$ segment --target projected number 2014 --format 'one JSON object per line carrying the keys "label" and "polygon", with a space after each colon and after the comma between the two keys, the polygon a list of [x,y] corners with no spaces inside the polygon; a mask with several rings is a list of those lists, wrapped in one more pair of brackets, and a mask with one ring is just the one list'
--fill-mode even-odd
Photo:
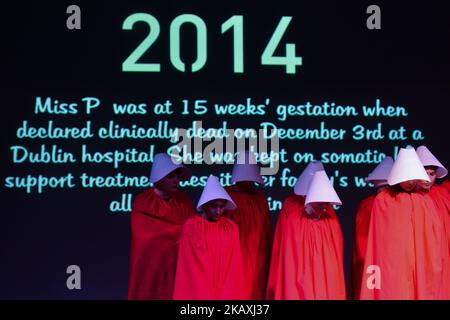
{"label": "projected number 2014", "polygon": [[[186,64],[180,59],[180,32],[181,28],[184,24],[189,23],[195,27],[197,38],[197,56],[191,67],[192,72],[196,72],[202,69],[205,65],[207,61],[207,28],[205,22],[198,16],[191,14],[184,14],[176,17],[172,22],[170,26],[170,60],[173,66],[178,70],[182,72],[186,72]],[[137,62],[141,57],[155,42],[159,36],[160,32],[160,25],[158,21],[154,16],[144,13],[136,13],[127,17],[123,23],[122,30],[132,30],[135,22],[144,22],[148,24],[149,28],[149,34],[122,64],[122,71],[127,72],[160,72],[162,66],[158,63],[139,63]],[[279,22],[264,50],[261,56],[261,65],[271,65],[284,66],[286,74],[296,74],[296,66],[302,66],[302,58],[296,55],[296,45],[291,43],[286,43],[284,56],[274,56],[276,48],[280,45],[281,39],[286,31],[292,17],[283,16]],[[244,51],[243,28],[244,20],[242,15],[234,15],[221,25],[221,30],[222,34],[233,29],[233,73],[244,73]]]}

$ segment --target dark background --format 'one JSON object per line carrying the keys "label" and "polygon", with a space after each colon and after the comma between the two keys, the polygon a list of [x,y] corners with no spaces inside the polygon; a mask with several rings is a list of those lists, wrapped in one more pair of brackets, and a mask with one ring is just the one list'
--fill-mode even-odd
{"label": "dark background", "polygon": [[[27,194],[22,190],[4,188],[4,177],[32,174],[64,175],[68,172],[110,175],[113,169],[110,165],[74,165],[12,164],[10,146],[19,143],[31,148],[33,144],[62,144],[61,141],[19,140],[14,134],[25,118],[38,125],[49,119],[72,125],[89,120],[102,125],[111,119],[124,124],[150,125],[163,117],[116,116],[105,108],[93,115],[33,115],[35,96],[48,96],[67,101],[77,101],[86,96],[96,96],[106,105],[116,102],[145,102],[157,100],[205,99],[211,101],[240,103],[250,96],[257,102],[269,97],[272,103],[334,102],[356,106],[374,103],[377,97],[386,105],[405,105],[410,115],[405,119],[361,119],[304,118],[285,121],[284,127],[314,127],[323,120],[330,126],[350,129],[358,122],[369,128],[381,121],[388,128],[406,127],[422,129],[426,137],[424,142],[445,165],[449,164],[448,140],[448,112],[450,97],[450,25],[448,1],[347,2],[275,1],[270,2],[230,1],[130,1],[48,2],[20,3],[2,8],[2,56],[1,175],[2,179],[0,228],[0,299],[125,299],[127,290],[129,242],[129,214],[109,214],[106,204],[123,191],[137,194],[143,190],[80,189],[47,190],[42,194]],[[175,17],[186,13],[196,14],[206,22],[208,33],[208,59],[203,69],[196,73],[181,73],[171,65],[169,58],[169,25]],[[137,12],[150,13],[160,21],[161,35],[143,57],[142,62],[161,62],[161,73],[125,73],[121,71],[122,62],[148,33],[148,26],[138,23],[131,32],[120,30],[125,17]],[[295,75],[286,75],[282,66],[260,66],[260,57],[281,16],[294,16],[276,54],[284,54],[284,43],[296,43],[298,55],[304,58]],[[355,152],[369,148],[391,153],[396,145],[419,144],[411,140],[399,143],[386,140],[357,142],[347,139],[345,143],[279,140],[289,152]],[[338,211],[345,242],[345,272],[349,277],[355,211],[360,200],[370,194],[370,189],[336,188],[345,205]],[[232,73],[231,31],[221,36],[220,27],[230,16],[244,14],[245,74]],[[186,27],[181,34],[182,60],[188,63],[195,59],[195,36],[192,28]],[[86,142],[91,149],[102,150],[130,147],[145,148],[146,142],[129,140],[116,142],[94,140]],[[381,6],[382,30],[371,31],[366,28],[366,9],[371,3]],[[82,290],[67,290],[65,269],[72,264],[80,265],[82,273]],[[72,4],[80,5],[82,29],[75,31],[66,29],[66,7]],[[325,167],[330,175],[337,168],[346,175],[366,176],[373,166],[355,165],[329,166]],[[228,117],[231,127],[256,127],[263,121],[281,122],[263,117]],[[150,167],[129,164],[118,170],[129,175],[147,175]],[[221,167],[192,166],[195,175],[225,172]],[[269,196],[282,199],[291,193],[290,189],[262,189]],[[216,127],[222,122],[212,115],[199,118],[205,127]],[[170,117],[171,124],[186,125],[196,117]],[[305,166],[289,163],[294,175],[299,175]],[[80,142],[63,145],[69,151],[78,151]],[[201,190],[187,188],[195,203]],[[157,143],[157,151],[163,151],[169,143]]]}

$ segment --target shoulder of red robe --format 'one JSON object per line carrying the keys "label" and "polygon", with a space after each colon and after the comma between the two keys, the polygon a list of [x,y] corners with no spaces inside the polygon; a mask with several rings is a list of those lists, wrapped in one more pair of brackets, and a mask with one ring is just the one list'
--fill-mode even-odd
{"label": "shoulder of red robe", "polygon": [[[133,211],[140,212],[147,214],[153,214],[154,209],[152,206],[152,202],[155,201],[156,194],[153,187],[152,187],[145,190],[136,196],[133,202],[133,208],[132,206]],[[194,206],[191,199],[183,192],[179,191],[173,196],[173,200],[174,200],[186,205],[190,209],[194,210]],[[160,200],[163,201],[165,200]]]}
{"label": "shoulder of red robe", "polygon": [[390,188],[386,188],[376,195],[373,201],[372,210],[372,212],[376,205],[376,207],[380,208],[384,208],[384,209],[392,203],[395,203],[395,198],[397,197],[398,193],[398,192]]}
{"label": "shoulder of red robe", "polygon": [[287,214],[297,211],[301,210],[304,206],[304,199],[301,197],[295,194],[291,194],[285,199],[283,203],[282,210],[286,211]]}
{"label": "shoulder of red robe", "polygon": [[200,225],[204,224],[206,221],[206,220],[197,214],[192,217],[186,220],[183,227],[185,229],[190,229],[195,228]]}
{"label": "shoulder of red robe", "polygon": [[449,195],[450,197],[450,191],[446,188],[440,185],[435,185],[432,187],[432,191],[434,189],[438,192],[444,195]]}
{"label": "shoulder of red robe", "polygon": [[367,197],[360,201],[359,205],[358,203],[357,211],[366,210],[369,208],[370,208],[373,206],[373,202],[374,202],[377,195],[375,194]]}
{"label": "shoulder of red robe", "polygon": [[222,223],[226,224],[230,226],[230,228],[235,229],[238,233],[239,229],[236,223],[232,220],[227,217],[223,216],[221,218]]}
{"label": "shoulder of red robe", "polygon": [[145,213],[149,213],[150,206],[149,205],[151,202],[152,197],[154,196],[154,192],[153,188],[147,188],[147,189],[140,193],[136,196],[133,202],[133,206],[132,207],[133,211],[143,212]]}
{"label": "shoulder of red robe", "polygon": [[[223,216],[220,216],[220,217],[217,221],[213,223],[214,225],[220,227],[224,227],[231,231],[239,231],[238,225],[231,219],[227,217]],[[210,223],[212,222],[208,222],[206,223]]]}

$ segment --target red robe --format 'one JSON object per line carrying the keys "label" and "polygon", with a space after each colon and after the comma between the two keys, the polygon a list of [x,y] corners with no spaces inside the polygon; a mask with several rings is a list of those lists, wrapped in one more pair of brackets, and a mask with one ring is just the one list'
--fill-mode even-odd
{"label": "red robe", "polygon": [[272,252],[271,263],[267,289],[266,298],[280,300],[316,299],[320,300],[331,299],[345,299],[346,295],[343,265],[343,240],[339,222],[334,210],[330,206],[326,215],[317,220],[312,219],[304,210],[304,200],[302,196],[292,195],[285,200],[277,222]]}
{"label": "red robe", "polygon": [[195,215],[193,204],[186,194],[179,192],[166,201],[161,198],[155,193],[154,188],[150,188],[137,196],[134,201],[131,216],[131,245],[129,278],[128,299],[148,300],[173,299],[173,289],[178,251],[178,243],[183,225],[188,218]]}
{"label": "red robe", "polygon": [[224,215],[236,223],[239,229],[241,249],[243,260],[245,288],[245,294],[248,299],[259,300],[264,299],[267,279],[269,269],[272,238],[272,229],[267,200],[263,194],[257,190],[253,193],[238,192],[232,187],[227,187],[226,190],[236,204],[238,209],[229,211]]}
{"label": "red robe", "polygon": [[[366,256],[364,260],[364,271],[361,283],[360,299],[392,299],[396,300],[407,299],[437,299],[441,290],[442,272],[442,233],[439,217],[431,198],[419,193],[408,193],[388,188],[378,194],[373,204],[367,242]],[[380,284],[379,288],[373,284]]]}
{"label": "red robe", "polygon": [[438,185],[434,185],[428,193],[435,203],[437,207],[441,221],[442,226],[443,246],[442,254],[443,260],[443,286],[441,292],[440,299],[450,300],[450,195],[448,191],[443,187]]}
{"label": "red robe", "polygon": [[179,300],[238,300],[244,298],[243,287],[243,271],[238,228],[234,222],[227,218],[221,217],[215,222],[211,222],[199,216],[187,220],[181,236],[174,291],[174,299]]}
{"label": "red robe", "polygon": [[367,240],[370,221],[371,212],[374,200],[375,200],[376,194],[368,197],[361,201],[355,219],[355,223],[354,244],[353,249],[351,278],[352,284],[351,296],[357,300],[359,297],[361,282],[364,265],[364,261],[366,254]]}
{"label": "red robe", "polygon": [[444,181],[441,185],[441,186],[445,188],[450,192],[450,179],[448,179]]}

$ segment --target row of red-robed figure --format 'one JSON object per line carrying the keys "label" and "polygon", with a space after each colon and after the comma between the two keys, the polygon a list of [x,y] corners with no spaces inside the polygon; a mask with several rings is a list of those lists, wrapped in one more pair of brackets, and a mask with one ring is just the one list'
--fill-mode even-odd
{"label": "row of red-robed figure", "polygon": [[[343,238],[337,217],[331,205],[319,219],[305,213],[304,196],[290,195],[283,203],[272,244],[272,232],[266,198],[258,191],[251,193],[235,192],[232,186],[226,189],[239,208],[228,212],[216,222],[212,223],[196,215],[191,200],[181,191],[168,201],[159,199],[152,188],[139,195],[134,202],[132,217],[132,246],[130,262],[130,275],[129,298],[134,299],[302,299],[343,299],[347,298],[343,270]],[[435,185],[429,193],[407,192],[391,187],[362,201],[356,216],[355,237],[350,294],[349,298],[360,299],[449,299],[450,272],[449,263],[449,204],[448,181],[441,186]]]}

